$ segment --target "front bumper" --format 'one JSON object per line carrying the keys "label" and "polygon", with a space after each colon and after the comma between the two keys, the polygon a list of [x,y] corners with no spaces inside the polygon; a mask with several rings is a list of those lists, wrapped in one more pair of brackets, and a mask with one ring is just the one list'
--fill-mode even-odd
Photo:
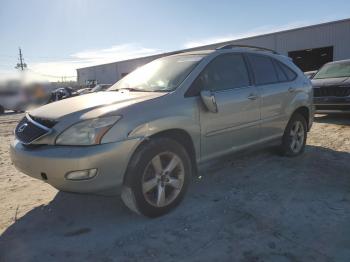
{"label": "front bumper", "polygon": [[[32,177],[43,180],[58,189],[64,191],[84,193],[100,193],[119,192],[123,183],[124,175],[128,164],[132,154],[141,141],[141,139],[132,139],[119,142],[84,147],[80,146],[62,146],[44,145],[39,147],[31,148],[26,147],[16,140],[11,144],[10,150],[12,162],[18,170]],[[91,169],[98,168],[97,175],[89,180],[82,180],[74,181],[65,179],[65,175],[72,171]]]}
{"label": "front bumper", "polygon": [[350,112],[350,97],[335,97],[332,96],[328,97],[314,97],[314,105],[317,113],[338,112],[342,113],[346,112]]}

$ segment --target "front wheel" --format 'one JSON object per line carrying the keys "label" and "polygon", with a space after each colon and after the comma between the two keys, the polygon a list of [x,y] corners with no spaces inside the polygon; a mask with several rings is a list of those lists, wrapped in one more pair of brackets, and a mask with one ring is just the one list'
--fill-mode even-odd
{"label": "front wheel", "polygon": [[299,155],[304,152],[307,136],[307,124],[305,119],[301,114],[295,113],[291,118],[285,130],[282,140],[281,151],[282,149],[282,154],[288,156],[295,156]]}
{"label": "front wheel", "polygon": [[167,213],[176,207],[181,201],[186,191],[191,175],[191,162],[187,152],[182,145],[171,139],[167,138],[155,138],[140,147],[135,153],[130,162],[126,175],[124,186],[122,192],[122,199],[126,206],[131,210],[149,217],[156,217]]}

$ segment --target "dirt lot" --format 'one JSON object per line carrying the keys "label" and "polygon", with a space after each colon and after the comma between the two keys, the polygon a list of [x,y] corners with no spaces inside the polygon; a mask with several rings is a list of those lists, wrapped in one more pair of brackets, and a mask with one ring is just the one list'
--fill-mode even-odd
{"label": "dirt lot", "polygon": [[309,137],[305,154],[296,158],[284,158],[277,155],[273,148],[242,156],[231,156],[202,171],[199,177],[194,180],[184,202],[171,214],[152,220],[132,214],[122,204],[118,198],[72,194],[59,192],[43,182],[32,179],[16,171],[9,161],[9,143],[13,136],[12,131],[21,115],[9,114],[0,117],[0,261],[215,261],[350,261],[350,116],[318,116]]}

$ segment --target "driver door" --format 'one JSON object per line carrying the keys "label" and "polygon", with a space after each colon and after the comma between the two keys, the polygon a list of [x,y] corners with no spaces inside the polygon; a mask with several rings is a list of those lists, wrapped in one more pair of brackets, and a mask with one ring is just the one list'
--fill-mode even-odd
{"label": "driver door", "polygon": [[250,79],[245,59],[242,54],[234,53],[220,55],[212,60],[202,72],[199,77],[200,82],[203,90],[209,90],[216,101],[217,107],[217,112],[215,113],[209,111],[203,106],[200,112],[201,136],[201,153],[203,161],[223,154],[243,148],[260,140],[260,96],[256,87],[251,85]]}

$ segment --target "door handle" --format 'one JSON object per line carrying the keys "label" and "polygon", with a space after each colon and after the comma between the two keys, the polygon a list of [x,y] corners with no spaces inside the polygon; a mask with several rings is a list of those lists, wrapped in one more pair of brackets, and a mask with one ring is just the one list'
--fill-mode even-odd
{"label": "door handle", "polygon": [[255,94],[250,94],[248,97],[249,100],[254,100],[258,99],[258,96]]}
{"label": "door handle", "polygon": [[291,87],[289,89],[288,87],[288,92],[292,93],[295,92],[295,88]]}

